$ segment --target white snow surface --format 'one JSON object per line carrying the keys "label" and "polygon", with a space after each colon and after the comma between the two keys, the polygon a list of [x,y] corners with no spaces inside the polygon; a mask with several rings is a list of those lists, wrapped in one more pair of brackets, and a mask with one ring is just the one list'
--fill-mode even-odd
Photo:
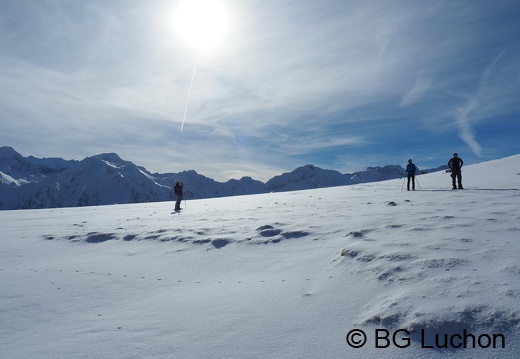
{"label": "white snow surface", "polygon": [[[181,213],[173,213],[173,202],[59,209],[0,211],[0,352],[3,358],[427,358],[520,358],[520,155],[463,168],[464,191],[452,191],[450,174],[438,173],[418,176],[418,191],[402,191],[402,180],[301,191],[187,201]],[[366,332],[367,342],[362,348],[351,348],[345,338],[354,328]],[[376,333],[393,332],[403,329],[395,339],[398,346],[376,338]],[[466,335],[467,348],[457,348],[463,333],[475,335],[476,346]],[[455,338],[447,348],[439,348],[446,338]]]}
{"label": "white snow surface", "polygon": [[18,187],[20,186],[20,182],[15,179],[12,177],[0,171],[0,184],[12,185]]}

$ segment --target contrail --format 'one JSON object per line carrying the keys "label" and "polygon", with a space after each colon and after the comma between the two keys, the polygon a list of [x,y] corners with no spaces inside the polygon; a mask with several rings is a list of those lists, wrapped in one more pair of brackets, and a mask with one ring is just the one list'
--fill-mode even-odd
{"label": "contrail", "polygon": [[182,135],[183,128],[185,121],[188,108],[190,100],[191,94],[195,76],[196,71],[198,63],[199,53],[200,55],[200,50],[198,50],[197,53],[195,64],[193,71],[190,85],[189,90],[187,101],[185,109],[184,114],[182,121],[180,132]]}
{"label": "contrail", "polygon": [[501,51],[493,60],[483,72],[480,79],[477,90],[475,95],[472,96],[464,107],[458,109],[456,115],[456,120],[459,130],[459,137],[469,146],[473,153],[480,157],[482,156],[482,148],[475,138],[475,134],[470,117],[471,113],[478,109],[480,100],[485,97],[488,84],[492,78],[494,69],[503,56]]}

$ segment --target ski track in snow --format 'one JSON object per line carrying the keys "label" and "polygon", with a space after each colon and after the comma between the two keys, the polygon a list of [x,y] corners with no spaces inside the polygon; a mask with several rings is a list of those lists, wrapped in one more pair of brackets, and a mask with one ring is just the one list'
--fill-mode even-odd
{"label": "ski track in snow", "polygon": [[[305,315],[328,316],[315,301],[339,306],[331,310],[347,310],[344,324],[332,326],[340,338],[350,328],[407,328],[413,332],[412,339],[419,342],[418,332],[423,329],[452,334],[466,329],[478,332],[509,333],[510,338],[519,338],[520,255],[520,194],[517,174],[503,170],[520,162],[517,156],[465,169],[463,179],[468,189],[463,191],[446,190],[450,177],[441,173],[419,176],[421,190],[402,193],[400,180],[343,187],[183,202],[186,208],[179,214],[172,213],[172,202],[65,209],[9,211],[0,213],[2,227],[0,265],[0,283],[18,282],[16,289],[4,291],[0,296],[2,317],[12,320],[14,329],[25,329],[31,321],[22,313],[27,307],[32,315],[52,301],[81,312],[81,304],[87,306],[77,325],[59,315],[59,308],[50,306],[58,318],[73,328],[75,341],[89,331],[109,337],[138,324],[125,318],[140,305],[158,304],[168,291],[174,291],[194,314],[199,304],[186,304],[182,293],[205,293],[224,300],[214,299],[228,312],[226,321],[235,316],[247,321],[258,321],[262,334],[268,328],[260,317],[269,317],[270,306],[253,309],[252,318],[240,311],[244,302],[236,302],[237,309],[226,307],[227,295],[248,298],[254,294],[261,297],[264,290],[274,296],[270,299],[319,310]],[[345,343],[323,341],[324,347],[308,351],[301,349],[295,357],[312,357],[320,353],[333,358],[349,352]],[[281,343],[270,337],[258,345],[276,342],[282,357],[291,351],[293,338],[298,344],[300,336],[286,331],[287,342]],[[28,340],[7,329],[0,330],[1,336],[12,342],[3,349],[16,353],[16,345]],[[357,356],[372,357],[377,353],[395,357],[415,356],[424,352],[368,351]],[[117,308],[117,303],[132,299],[139,303],[125,308],[123,314],[106,313],[106,305]],[[24,283],[47,299],[44,305],[23,293]],[[176,334],[172,332],[158,334],[177,342],[191,331],[187,327]],[[510,346],[506,352],[494,352],[498,355],[517,355],[518,346]],[[48,259],[37,257],[45,247],[56,254]],[[52,322],[52,314],[41,310],[38,320]],[[252,348],[245,354],[258,357],[263,350]],[[297,332],[310,322],[299,326],[284,324]],[[503,175],[500,179],[491,178],[498,168]],[[151,335],[153,324],[141,325]],[[472,357],[472,352],[457,350],[458,354]],[[222,338],[223,343],[232,347],[231,338]],[[444,355],[439,351],[429,351],[429,356]],[[109,324],[98,321],[108,316]],[[42,334],[33,334],[37,343]],[[149,321],[159,320],[153,313]],[[105,349],[106,342],[97,338]]]}

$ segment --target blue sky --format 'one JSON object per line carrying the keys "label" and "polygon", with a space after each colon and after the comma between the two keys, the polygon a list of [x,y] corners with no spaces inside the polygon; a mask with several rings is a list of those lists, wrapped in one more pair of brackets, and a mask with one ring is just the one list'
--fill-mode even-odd
{"label": "blue sky", "polygon": [[361,170],[369,166],[406,163],[411,157],[420,169],[445,165],[455,151],[469,164],[520,153],[520,2],[513,0],[422,1],[276,0],[220,0],[228,19],[228,30],[217,47],[200,52],[182,135],[180,130],[198,50],[178,37],[173,21],[178,1],[154,0],[0,0],[0,145],[12,146],[23,155],[77,159],[110,151],[153,172],[176,172],[191,169],[219,181],[247,176],[264,181],[308,163],[345,173]]}

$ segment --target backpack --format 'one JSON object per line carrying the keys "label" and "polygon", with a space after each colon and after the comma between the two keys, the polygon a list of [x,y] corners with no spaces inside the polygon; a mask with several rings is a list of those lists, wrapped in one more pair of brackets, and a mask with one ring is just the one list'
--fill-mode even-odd
{"label": "backpack", "polygon": [[419,173],[419,171],[415,164],[411,163],[407,164],[406,173],[411,175],[411,174],[415,175]]}

